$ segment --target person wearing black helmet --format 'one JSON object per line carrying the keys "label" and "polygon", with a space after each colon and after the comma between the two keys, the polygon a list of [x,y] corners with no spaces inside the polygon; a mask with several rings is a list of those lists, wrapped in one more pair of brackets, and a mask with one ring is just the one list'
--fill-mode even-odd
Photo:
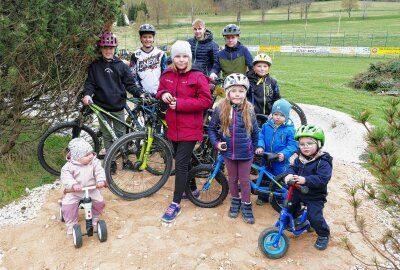
{"label": "person wearing black helmet", "polygon": [[239,40],[240,32],[240,27],[234,24],[229,24],[224,27],[222,34],[224,38],[225,42],[225,49],[218,51],[217,58],[211,71],[210,78],[213,80],[217,78],[222,70],[222,76],[226,76],[233,73],[237,73],[246,74],[247,71],[252,69],[253,65],[253,58],[248,48],[241,44]]}
{"label": "person wearing black helmet", "polygon": [[156,30],[154,26],[150,24],[142,24],[139,29],[140,40],[142,44],[142,47],[138,49],[133,53],[131,57],[130,64],[131,70],[140,85],[142,86],[145,93],[148,93],[154,96],[157,91],[160,77],[162,73],[167,67],[167,62],[166,57],[163,51],[158,48],[153,46]]}

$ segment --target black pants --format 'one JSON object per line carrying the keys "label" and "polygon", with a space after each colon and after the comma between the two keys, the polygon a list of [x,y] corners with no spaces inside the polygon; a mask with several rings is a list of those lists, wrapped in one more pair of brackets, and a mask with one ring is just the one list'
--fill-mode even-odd
{"label": "black pants", "polygon": [[318,236],[330,236],[330,229],[323,216],[323,210],[325,202],[325,199],[317,200],[308,200],[305,198],[300,197],[297,193],[293,193],[292,199],[291,201],[292,205],[288,209],[291,214],[292,212],[293,218],[295,218],[300,215],[301,201],[307,206],[308,219],[310,223],[312,228],[314,228]]}
{"label": "black pants", "polygon": [[174,150],[175,156],[175,187],[174,191],[173,202],[178,203],[178,205],[181,201],[182,195],[185,189],[186,184],[188,175],[188,170],[192,152],[193,152],[196,142],[197,141],[181,141],[179,142],[172,142]]}

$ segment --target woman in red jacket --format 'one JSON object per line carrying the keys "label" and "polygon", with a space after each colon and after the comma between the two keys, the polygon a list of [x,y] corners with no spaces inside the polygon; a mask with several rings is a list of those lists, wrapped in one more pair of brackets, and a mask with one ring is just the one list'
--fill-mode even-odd
{"label": "woman in red jacket", "polygon": [[208,80],[200,70],[192,69],[191,61],[192,56],[190,44],[186,41],[177,40],[173,45],[171,49],[171,54],[172,64],[161,76],[156,98],[169,105],[166,115],[166,119],[168,126],[167,138],[173,143],[175,155],[175,165],[176,169],[174,194],[172,202],[161,219],[166,222],[171,222],[180,214],[181,208],[180,203],[187,179],[190,158],[196,142],[203,139],[203,113],[212,106],[212,99]]}

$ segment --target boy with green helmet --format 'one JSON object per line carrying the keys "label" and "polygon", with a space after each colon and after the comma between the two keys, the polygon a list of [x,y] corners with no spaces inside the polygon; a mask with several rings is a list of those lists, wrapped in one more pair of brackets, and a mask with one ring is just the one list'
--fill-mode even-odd
{"label": "boy with green helmet", "polygon": [[325,142],[325,136],[322,129],[313,125],[303,125],[296,130],[295,138],[299,143],[299,151],[298,156],[290,167],[285,178],[286,183],[290,180],[295,180],[298,184],[306,186],[310,189],[307,194],[303,194],[297,189],[294,190],[291,203],[289,210],[296,217],[302,208],[300,203],[304,203],[307,207],[308,215],[308,220],[311,224],[311,227],[314,228],[318,236],[314,246],[317,250],[323,250],[327,248],[330,237],[330,232],[329,227],[323,216],[323,210],[327,195],[327,186],[332,174],[332,158],[328,153],[321,150]]}

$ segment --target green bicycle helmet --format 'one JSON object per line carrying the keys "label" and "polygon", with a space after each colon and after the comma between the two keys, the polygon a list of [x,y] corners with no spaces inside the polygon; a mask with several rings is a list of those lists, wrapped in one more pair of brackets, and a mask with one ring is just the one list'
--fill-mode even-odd
{"label": "green bicycle helmet", "polygon": [[295,134],[295,140],[299,140],[299,138],[304,137],[310,137],[315,139],[321,142],[321,148],[324,144],[325,140],[325,136],[323,131],[321,128],[314,125],[301,125],[297,130]]}

